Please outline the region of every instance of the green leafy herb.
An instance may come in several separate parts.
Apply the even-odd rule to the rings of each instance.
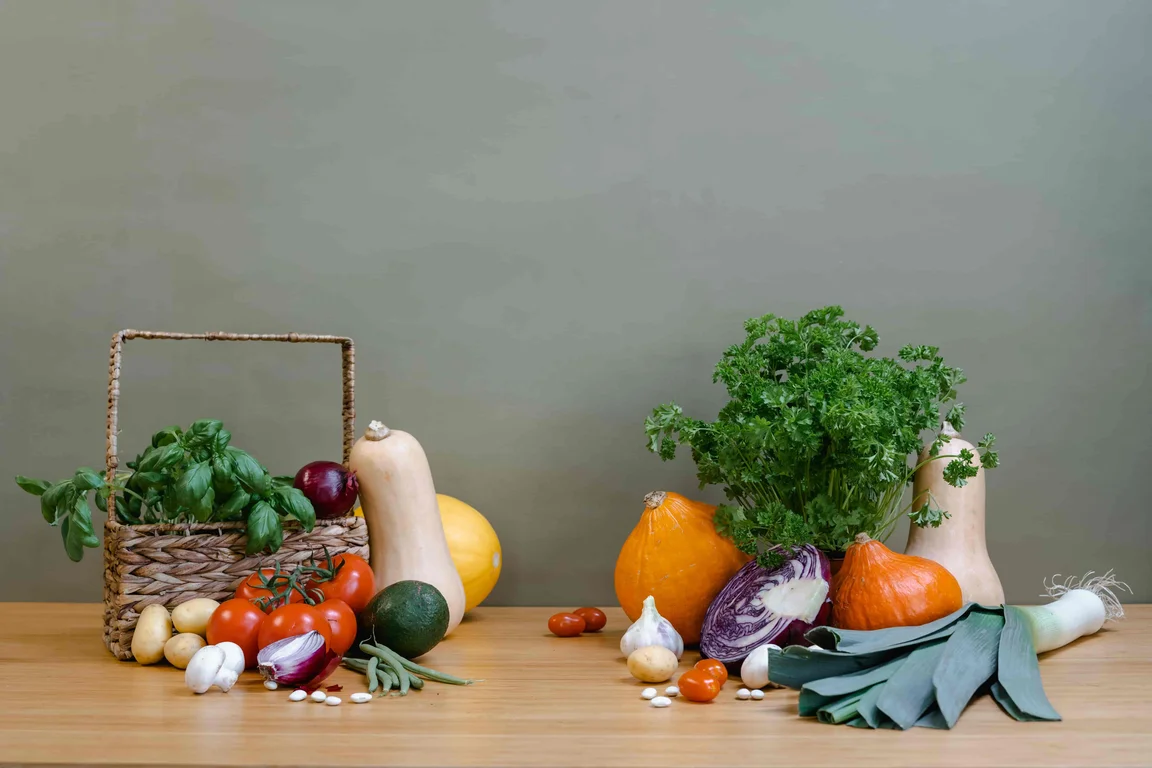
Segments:
[[[880,338],[874,329],[843,318],[843,309],[832,305],[793,320],[768,315],[745,322],[745,342],[727,348],[712,379],[724,385],[731,399],[713,422],[689,418],[675,402],[658,406],[645,421],[649,450],[669,461],[683,444],[690,448],[701,486],[721,485],[729,502],[716,510],[716,528],[764,565],[775,565],[782,556],[770,546],[789,548],[810,543],[828,551],[843,551],[860,531],[883,541],[905,511],[917,525],[938,526],[948,515],[930,499],[913,509],[901,506],[901,499],[916,470],[907,459],[923,451],[922,432],[934,431],[930,460],[951,459],[943,473],[950,484],[960,487],[982,467],[991,468],[999,464],[992,434],[980,442],[978,456],[970,451],[941,455],[950,435],[940,430],[942,420],[958,431],[964,425],[964,404],[955,402],[957,386],[965,381],[963,371],[945,365],[935,346],[905,346],[897,359],[864,355],[877,347]]]
[[[48,524],[60,527],[65,550],[72,560],[80,561],[84,549],[99,546],[89,506],[89,492],[97,509],[107,514],[109,497],[113,497],[117,521],[129,524],[247,521],[249,554],[282,546],[284,517],[298,521],[305,530],[313,530],[316,513],[306,497],[289,483],[275,482],[264,467],[245,451],[230,445],[231,435],[218,420],[205,419],[194,422],[186,431],[175,425],[155,433],[148,448],[125,464],[132,472],[117,473],[110,483],[99,472],[83,466],[71,478],[54,484],[18,475],[15,482],[26,492],[40,497],[42,515]]]

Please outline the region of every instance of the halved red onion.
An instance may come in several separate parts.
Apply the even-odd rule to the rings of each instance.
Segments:
[[[264,678],[280,684],[297,686],[315,681],[320,674],[330,663],[330,656],[334,655],[329,652],[324,637],[318,632],[314,630],[307,633],[275,641],[259,651],[257,656],[258,668]]]

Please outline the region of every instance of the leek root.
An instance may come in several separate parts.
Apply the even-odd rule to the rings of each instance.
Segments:
[[[1045,581],[1046,597],[1057,599],[1048,605],[1020,607],[1021,611],[1025,614],[1037,654],[1062,647],[1079,638],[1098,632],[1106,621],[1124,618],[1124,611],[1114,590],[1122,589],[1131,592],[1127,584],[1116,579],[1110,570],[1102,576],[1094,576],[1092,571],[1079,578],[1070,577],[1061,582],[1059,573],[1049,583]]]

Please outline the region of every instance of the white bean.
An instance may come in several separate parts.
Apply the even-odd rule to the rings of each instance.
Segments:
[[[665,690],[665,695],[668,697],[677,697],[680,692],[678,686],[668,686]]]
[[[651,700],[651,707],[662,708],[670,706],[672,702],[670,698],[662,696],[657,696]]]
[[[308,698],[308,693],[304,690],[298,689],[290,693],[289,700],[293,702],[297,702],[302,701]]]
[[[278,685],[275,681],[271,680],[264,680],[264,687],[269,690],[278,690]]]
[[[329,706],[336,706],[341,705],[342,701],[339,697],[333,696],[326,696],[325,703]]]
[[[750,692],[751,699],[756,700],[761,700],[765,698],[765,694],[763,690],[756,689]]]
[[[372,698],[372,694],[364,692],[358,692],[351,694],[350,699],[353,703],[366,703],[370,702]]]
[[[641,698],[646,700],[650,700],[654,699],[657,695],[657,689],[650,687],[644,689],[641,693]]]
[[[748,700],[751,696],[751,692],[746,688],[740,688],[736,694],[736,698],[740,700]]]
[[[320,690],[315,690],[311,695],[311,700],[318,703],[326,701],[327,695],[324,691]]]

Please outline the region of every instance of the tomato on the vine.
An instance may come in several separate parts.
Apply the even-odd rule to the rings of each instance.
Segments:
[[[722,687],[727,682],[729,675],[726,666],[721,662],[715,659],[702,659],[694,665],[694,669],[705,671],[717,679]]]
[[[357,635],[357,621],[355,613],[343,600],[331,599],[318,604],[315,607],[327,621],[331,632],[330,649],[335,653],[343,655],[354,645]]]
[[[316,607],[300,603],[294,603],[277,608],[267,615],[258,632],[258,648],[262,649],[275,641],[307,633],[316,630],[324,637],[327,647],[332,648],[332,632],[327,619]]]
[[[681,695],[693,702],[709,702],[716,698],[720,691],[722,686],[718,679],[705,670],[695,668],[681,675],[677,683]]]
[[[260,600],[259,606],[265,613],[269,613],[279,605],[272,603],[273,591],[263,586],[264,582],[269,579],[276,573],[276,569],[269,567],[265,567],[247,577],[237,588],[235,596],[237,598],[255,601]],[[304,598],[299,590],[293,589],[289,595],[288,603],[297,603],[302,602]]]
[[[333,580],[309,584],[308,591],[311,596],[314,590],[319,590],[325,601],[335,599],[343,601],[354,613],[358,613],[364,609],[376,593],[374,573],[368,562],[358,555],[352,554],[335,555],[327,564],[337,572]]]
[[[259,634],[268,617],[255,605],[247,599],[235,598],[223,603],[214,611],[208,623],[206,633],[208,644],[215,645],[222,642],[232,642],[239,646],[244,652],[246,667],[251,668],[256,666],[259,643]]]

